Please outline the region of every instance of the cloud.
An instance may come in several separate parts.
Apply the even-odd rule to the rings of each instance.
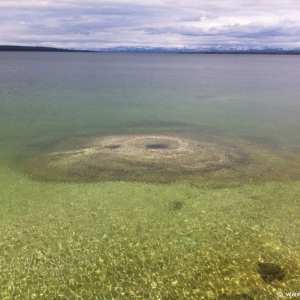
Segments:
[[[263,0],[244,0],[241,6],[241,1],[231,0],[212,0],[203,3],[195,0],[134,0],[108,0],[104,1],[88,0],[84,2],[77,0],[55,0],[49,1],[37,0],[9,1],[1,0],[0,5],[1,12],[0,23],[0,44],[26,44],[68,47],[101,47],[117,45],[190,46],[198,46],[218,43],[231,44],[240,44],[247,43],[265,46],[282,45],[292,47],[300,46],[300,2],[296,0],[275,1]]]
[[[182,25],[178,26],[144,26],[135,28],[135,30],[145,32],[145,33],[154,35],[171,34],[169,33],[185,36],[199,37],[206,36],[212,36],[210,37],[220,36],[240,38],[260,38],[274,36],[284,36],[288,37],[293,36],[299,36],[300,32],[300,27],[296,25],[292,26],[283,26],[279,24],[273,25],[267,25],[259,23],[254,22],[252,23],[242,25],[237,23],[233,24],[218,26],[207,27]]]

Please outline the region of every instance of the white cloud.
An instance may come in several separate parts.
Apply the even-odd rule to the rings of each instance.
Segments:
[[[296,0],[275,1],[265,0],[212,0],[205,2],[193,0],[129,0],[108,0],[104,1],[88,0],[83,1],[75,0],[56,0],[48,1],[34,0],[30,1],[2,0],[0,4],[1,13],[0,20],[0,44],[27,44],[69,47],[98,47],[118,45],[189,46],[199,46],[219,43],[228,44],[252,44],[266,46],[279,46],[298,47],[300,40],[300,1]]]

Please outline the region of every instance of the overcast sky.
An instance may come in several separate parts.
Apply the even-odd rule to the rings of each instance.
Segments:
[[[243,45],[292,48],[300,48],[300,0],[176,0],[79,0],[0,0],[0,44],[52,46],[57,47],[92,48],[122,46],[197,47],[212,45]]]

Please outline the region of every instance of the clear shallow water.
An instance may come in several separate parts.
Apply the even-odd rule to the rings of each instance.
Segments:
[[[300,125],[299,76],[299,59],[295,56],[219,55],[163,55],[56,53],[1,53],[0,88],[1,93],[0,130],[1,150],[0,212],[2,227],[0,235],[1,298],[6,299],[16,298],[25,299],[172,299],[221,299],[223,293],[230,296],[246,293],[255,299],[276,298],[276,292],[300,291],[299,262],[299,136]],[[253,163],[231,170],[212,173],[202,182],[201,177],[195,185],[183,180],[170,184],[152,184],[140,182],[114,181],[84,184],[32,180],[17,169],[20,157],[34,155],[56,143],[74,138],[123,134],[167,134],[182,136],[214,136],[240,147],[253,158]],[[259,275],[258,261],[278,264],[285,273],[285,278],[267,283]]]

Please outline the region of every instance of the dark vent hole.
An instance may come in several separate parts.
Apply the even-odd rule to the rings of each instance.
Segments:
[[[109,149],[117,149],[121,147],[120,145],[106,145],[108,146],[104,146],[104,148]]]
[[[168,145],[166,144],[160,143],[156,143],[154,144],[150,144],[146,145],[146,148],[151,149],[167,149],[168,147]]]

